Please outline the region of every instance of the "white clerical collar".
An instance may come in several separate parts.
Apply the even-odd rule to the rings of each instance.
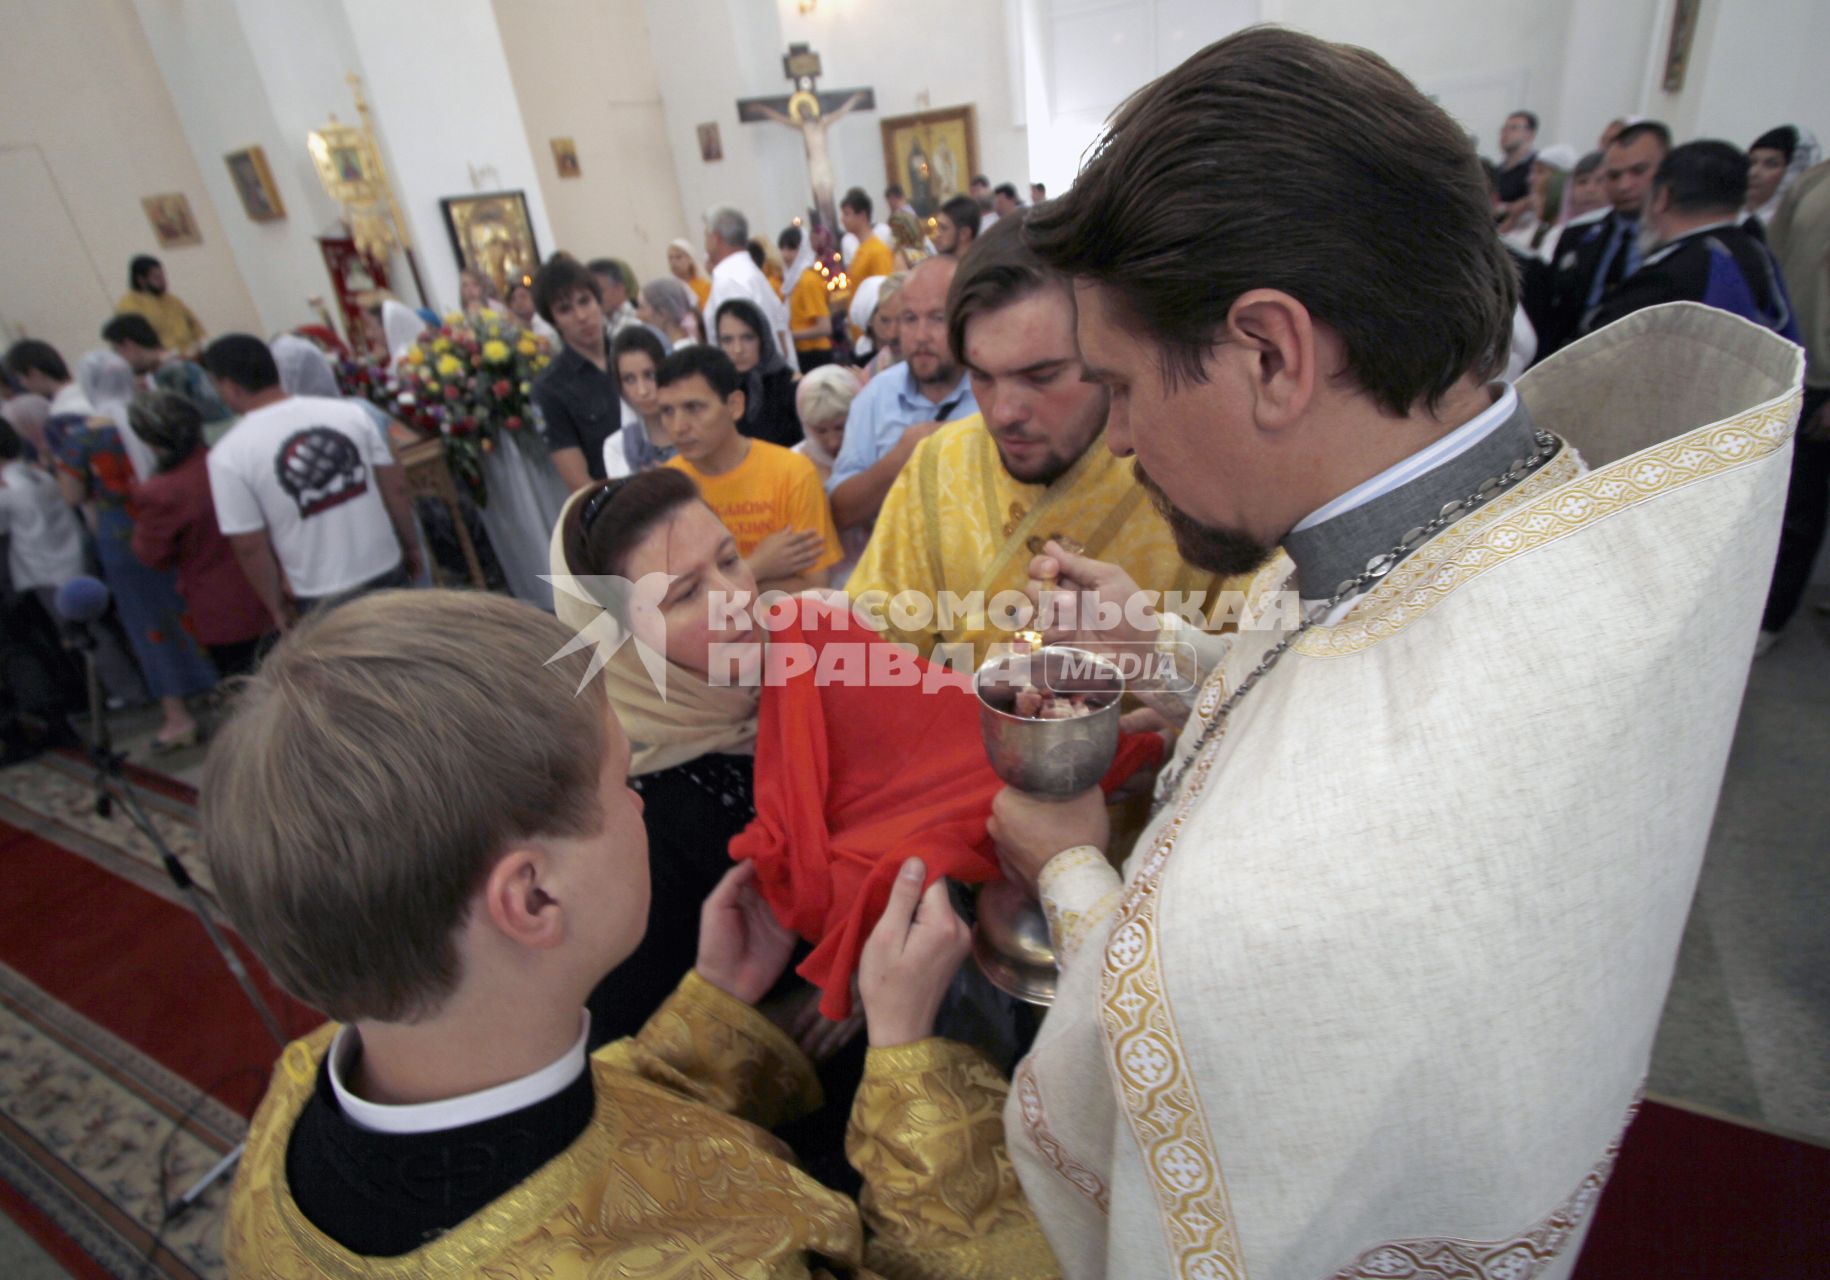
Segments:
[[[1297,532],[1313,527],[1366,504],[1433,470],[1473,447],[1510,419],[1518,408],[1517,392],[1509,384],[1495,383],[1501,391],[1491,406],[1448,434],[1329,502],[1300,521],[1291,531]]]
[[[546,1101],[572,1084],[587,1067],[586,1047],[591,1023],[589,1010],[580,1010],[580,1032],[571,1047],[552,1063],[516,1080],[465,1095],[422,1104],[384,1105],[361,1099],[349,1089],[344,1075],[360,1044],[359,1033],[349,1024],[339,1028],[329,1050],[328,1065],[332,1087],[343,1114],[359,1127],[380,1133],[406,1134],[442,1131],[485,1121]]]

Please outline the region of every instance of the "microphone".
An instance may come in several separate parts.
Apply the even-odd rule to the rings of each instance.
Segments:
[[[110,600],[109,590],[100,580],[89,576],[77,576],[59,586],[54,594],[54,608],[57,614],[67,622],[75,624],[89,624],[99,620],[106,613]]]

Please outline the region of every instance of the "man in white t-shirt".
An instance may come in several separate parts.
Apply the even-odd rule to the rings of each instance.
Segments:
[[[733,208],[721,207],[708,211],[705,220],[705,248],[712,267],[712,288],[702,312],[707,343],[716,345],[718,309],[731,298],[744,298],[755,304],[775,330],[776,348],[792,368],[798,369],[787,306],[748,253],[749,224],[743,214]]]
[[[257,338],[236,333],[211,342],[202,359],[223,401],[241,420],[209,451],[208,468],[218,523],[250,582],[281,629],[326,600],[389,587],[403,587],[419,576],[421,566],[404,475],[372,420],[359,406],[331,398],[285,395],[270,349]]]

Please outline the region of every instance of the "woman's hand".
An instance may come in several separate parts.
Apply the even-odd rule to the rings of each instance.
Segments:
[[[746,559],[752,574],[759,583],[794,577],[811,570],[823,554],[825,547],[823,536],[816,530],[781,529],[766,536]]]
[[[871,1047],[887,1047],[924,1039],[932,1034],[934,1021],[948,987],[970,947],[970,929],[951,907],[944,877],[922,891],[925,867],[919,858],[906,860],[893,885],[886,908],[861,951],[858,981]]]
[[[728,871],[703,905],[696,966],[701,978],[751,1006],[769,991],[786,967],[796,936],[778,922],[752,883],[756,870],[754,862],[744,861]]]

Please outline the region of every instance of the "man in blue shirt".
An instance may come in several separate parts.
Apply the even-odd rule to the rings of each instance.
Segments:
[[[840,530],[871,524],[893,483],[917,444],[944,423],[978,413],[969,379],[951,355],[947,331],[947,297],[958,262],[954,257],[936,256],[917,264],[897,298],[903,363],[878,374],[856,397],[847,419],[843,442],[827,483],[835,521]]]

